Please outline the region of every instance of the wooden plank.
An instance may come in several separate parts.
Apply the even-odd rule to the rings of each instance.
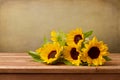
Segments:
[[[77,74],[79,73],[75,74],[73,73],[71,74],[54,74],[56,73],[50,74],[52,73],[44,74],[39,74],[41,73],[37,74],[27,74],[21,73],[23,74],[0,74],[0,80],[119,80],[120,78],[119,74],[88,74],[82,73],[84,74]]]
[[[26,53],[0,53],[0,73],[120,73],[120,54],[110,54],[110,56],[112,59],[112,61],[106,62],[105,65],[96,67],[82,66],[75,66],[59,65],[47,65],[42,63],[34,62],[32,58]]]
[[[26,53],[0,53],[0,57],[3,56],[28,56],[28,54]]]

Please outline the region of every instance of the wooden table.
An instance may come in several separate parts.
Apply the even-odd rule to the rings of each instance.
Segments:
[[[75,66],[57,65],[47,65],[40,63],[32,61],[34,60],[26,53],[0,53],[0,80],[120,80],[120,54],[116,53],[114,54],[110,54],[110,56],[112,59],[112,61],[106,62],[104,66],[93,67],[83,66]]]

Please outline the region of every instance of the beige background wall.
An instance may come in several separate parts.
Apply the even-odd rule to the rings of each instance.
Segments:
[[[66,32],[77,27],[81,27],[84,31],[93,30],[95,35],[97,36],[99,40],[103,40],[106,44],[107,43],[111,52],[120,52],[120,0],[0,0],[0,52],[24,52],[30,50],[34,50],[39,47],[42,43],[43,42],[43,38],[46,34],[48,37],[51,30],[61,30]]]

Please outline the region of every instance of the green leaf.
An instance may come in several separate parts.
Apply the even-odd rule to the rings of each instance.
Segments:
[[[40,58],[40,57],[36,52],[30,51],[27,53],[31,56],[33,56],[31,57],[35,60],[33,61],[39,62],[43,62]]]
[[[48,43],[49,41],[45,36],[44,39],[44,44]]]
[[[91,34],[92,36],[93,31],[89,31],[85,33],[84,34],[85,39],[86,38],[90,36]]]
[[[80,61],[82,62],[81,65],[84,66],[88,66],[88,63],[86,62]]]
[[[64,59],[63,60],[64,64],[69,65],[74,65],[72,63]]]
[[[57,40],[61,46],[65,46],[66,40],[66,34],[63,32],[57,32]]]
[[[103,58],[107,61],[111,61],[112,59],[107,56],[103,56]]]

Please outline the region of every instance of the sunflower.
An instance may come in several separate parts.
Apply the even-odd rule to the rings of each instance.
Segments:
[[[39,54],[40,54],[42,48],[38,48],[35,52]]]
[[[41,50],[40,48],[40,58],[45,62],[48,64],[51,64],[57,60],[58,60],[59,56],[60,57],[62,49],[64,49],[58,44],[60,43],[49,43],[45,44],[42,48]],[[39,51],[39,50],[38,49],[38,51]]]
[[[53,31],[51,33],[51,40],[55,42],[57,42],[57,32]]]
[[[81,55],[79,50],[77,48],[68,46],[65,46],[63,51],[63,55],[64,59],[68,61],[74,65],[78,65],[77,66],[81,63],[80,59],[80,55]]]
[[[96,66],[101,65],[105,62],[105,58],[104,60],[103,56],[107,56],[108,54],[108,48],[106,44],[105,44],[101,41],[98,42],[98,41],[95,36],[92,40],[90,40],[88,44],[85,44],[85,48],[82,49],[82,53],[84,58],[83,61],[88,63],[88,65],[95,65]]]
[[[59,42],[60,45],[64,46],[65,45],[66,35],[65,33],[61,32],[52,31],[51,34],[51,40],[54,42]]]
[[[84,37],[83,33],[81,29],[75,29],[77,30],[73,30],[67,34],[67,40],[66,38],[67,45],[71,46],[80,47],[81,47],[81,43],[84,41]]]

